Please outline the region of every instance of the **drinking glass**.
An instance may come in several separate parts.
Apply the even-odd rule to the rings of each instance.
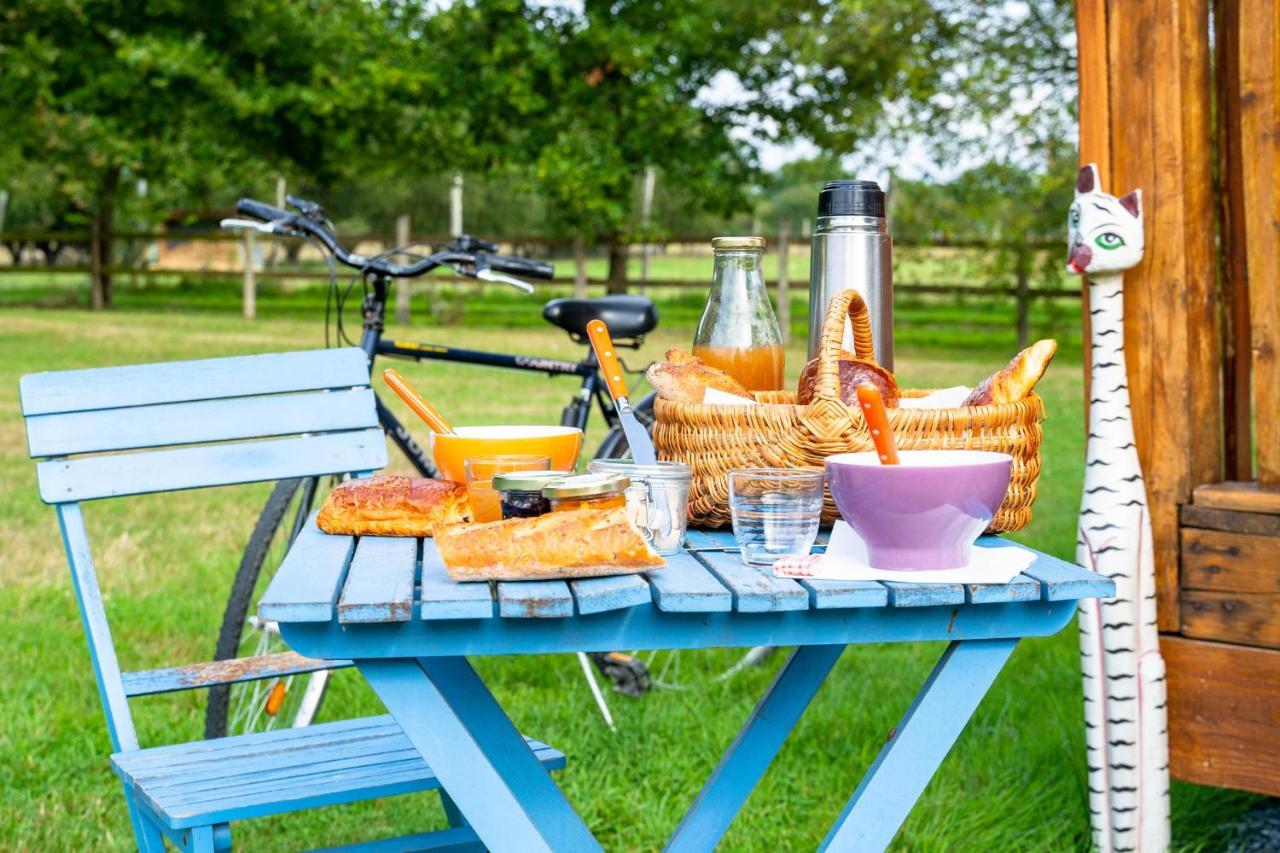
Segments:
[[[743,562],[752,565],[771,565],[780,558],[809,554],[817,535],[823,503],[824,471],[808,469],[756,468],[732,470],[728,473],[730,505],[734,535],[740,549]]]
[[[493,475],[521,471],[550,471],[550,457],[543,455],[519,454],[468,456],[464,462],[472,520],[476,522],[498,521],[502,519],[500,495],[492,486]]]

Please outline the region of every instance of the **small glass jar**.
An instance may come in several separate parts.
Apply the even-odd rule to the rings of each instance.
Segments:
[[[675,461],[660,461],[655,465],[638,465],[633,460],[593,459],[588,464],[588,471],[594,473],[626,475],[631,484],[626,491],[628,517],[658,554],[668,556],[680,551],[687,528],[688,497],[692,478],[691,465]]]
[[[570,477],[565,472],[551,471],[520,471],[495,474],[492,481],[493,487],[500,495],[501,518],[523,518],[540,516],[552,510],[550,502],[543,494],[543,488],[549,483],[557,482]]]
[[[551,501],[550,511],[566,511],[587,508],[598,510],[625,508],[626,504],[625,491],[631,483],[626,476],[610,474],[589,474],[565,478],[544,486],[541,495]]]

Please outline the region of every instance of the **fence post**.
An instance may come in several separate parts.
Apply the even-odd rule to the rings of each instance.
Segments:
[[[278,175],[276,181],[275,205],[279,209],[285,209],[287,190],[286,180],[282,175]],[[266,261],[266,266],[273,271],[277,268],[278,258],[281,248],[279,241],[273,240],[271,242],[269,254]]]
[[[406,325],[410,322],[411,302],[411,279],[403,278],[396,282],[396,322],[401,325]],[[409,244],[410,218],[408,214],[402,214],[397,217],[395,227],[395,244],[398,248]]]
[[[450,236],[455,238],[463,234],[463,177],[460,172],[453,175],[450,191]]]
[[[575,262],[574,295],[578,298],[586,298],[588,282],[586,260],[586,251],[584,239],[580,233],[574,237],[574,258]]]
[[[783,344],[789,344],[791,337],[791,309],[788,289],[789,285],[788,272],[790,222],[784,219],[780,226],[778,241],[778,269],[777,284],[778,320],[781,330]]]
[[[641,215],[643,231],[644,230],[641,260],[641,290],[648,284],[649,278],[650,255],[652,250],[651,237],[649,233],[656,180],[656,172],[652,166],[646,166],[644,172]]]
[[[1029,341],[1029,313],[1031,298],[1029,283],[1030,273],[1030,254],[1024,243],[1018,247],[1015,265],[1016,275],[1016,308],[1017,348],[1021,350],[1027,346]]]
[[[256,231],[252,229],[246,229],[243,233],[243,252],[244,256],[243,271],[243,295],[242,299],[243,315],[245,319],[253,320],[256,316],[256,286],[255,263]]]

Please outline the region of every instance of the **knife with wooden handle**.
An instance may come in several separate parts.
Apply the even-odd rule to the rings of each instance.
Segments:
[[[604,377],[604,381],[615,404],[623,431],[631,451],[632,458],[638,465],[657,465],[657,458],[651,438],[636,417],[628,397],[628,388],[607,327],[603,321],[596,319],[587,324],[586,330]]]

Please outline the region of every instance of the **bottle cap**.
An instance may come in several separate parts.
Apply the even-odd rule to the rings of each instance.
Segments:
[[[539,492],[548,483],[561,481],[572,476],[570,472],[560,471],[519,471],[495,474],[492,479],[492,488],[498,491],[530,491]]]
[[[818,216],[866,216],[880,218],[885,218],[885,194],[876,182],[863,180],[843,179],[828,182],[820,193],[818,205]]]
[[[764,249],[766,243],[765,238],[756,236],[749,236],[745,237],[716,237],[712,239],[712,246],[714,250],[745,250]]]

